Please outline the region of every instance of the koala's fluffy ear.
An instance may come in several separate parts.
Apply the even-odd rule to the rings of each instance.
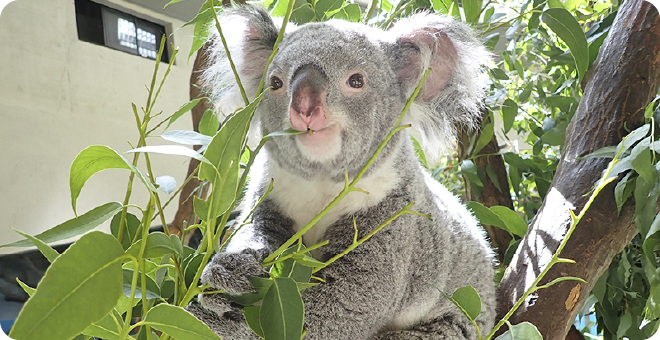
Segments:
[[[387,32],[395,39],[393,65],[397,79],[401,85],[406,97],[410,96],[422,77],[425,70],[430,67],[432,69],[421,92],[411,107],[406,120],[419,131],[418,137],[427,151],[427,157],[435,158],[440,150],[445,148],[455,139],[455,126],[461,124],[471,126],[479,115],[482,106],[485,66],[490,62],[490,54],[479,41],[470,27],[449,17],[429,14],[418,14],[399,21]]]
[[[271,54],[279,32],[280,25],[275,24],[266,10],[260,6],[242,5],[219,12],[219,21],[233,61],[236,67],[243,85],[250,100],[254,97],[268,59]],[[210,40],[208,67],[203,74],[202,78],[216,106],[225,115],[231,114],[236,109],[245,106],[228,59],[226,52],[216,28],[215,21],[211,21],[208,29],[213,33]]]

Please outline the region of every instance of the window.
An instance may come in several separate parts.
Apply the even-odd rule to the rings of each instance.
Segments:
[[[75,0],[76,16],[78,35],[80,40],[97,44],[155,60],[165,31],[163,26],[99,4],[88,0]],[[161,61],[168,63],[169,59],[168,50],[164,49]]]

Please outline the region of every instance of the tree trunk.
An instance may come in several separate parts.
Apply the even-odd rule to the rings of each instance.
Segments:
[[[193,196],[205,197],[207,186],[200,192],[194,193],[198,188],[201,182],[194,176],[182,189],[179,198],[179,207],[175,216],[172,222],[168,227],[171,233],[176,234],[182,234],[184,222],[190,225],[194,224],[198,221],[193,208]],[[209,44],[205,44],[197,53],[190,79],[190,99],[192,100],[204,95],[202,92],[202,84],[199,78],[202,72],[207,66]],[[207,99],[202,99],[191,111],[193,126],[194,131],[199,131],[198,127],[201,119],[205,111],[212,107]],[[199,161],[191,158],[186,178],[193,174],[199,165]],[[186,245],[192,233],[189,233],[185,243]],[[197,145],[195,149],[200,148]]]
[[[569,210],[580,211],[586,202],[595,182],[609,163],[609,159],[592,159],[578,160],[578,158],[606,146],[618,144],[627,132],[643,124],[645,108],[654,97],[660,84],[660,17],[654,5],[641,0],[626,0],[622,5],[597,59],[592,79],[587,86],[578,108],[567,130],[566,141],[554,180],[542,207],[530,226],[502,280],[498,294],[501,315],[509,310],[544,268],[566,233],[571,223]],[[510,321],[515,324],[524,321],[533,322],[546,340],[564,339],[576,316],[596,281],[613,259],[637,233],[633,220],[634,208],[631,203],[625,205],[618,217],[613,191],[614,183],[602,191],[577,227],[560,257],[576,260],[577,264],[556,264],[541,283],[541,285],[561,276],[573,276],[582,278],[588,282],[565,281],[531,295],[515,313]]]
[[[495,135],[494,134],[491,140],[472,160],[476,166],[482,170],[485,174],[489,165],[495,174],[501,191],[493,182],[488,175],[482,181],[484,185],[482,189],[481,194],[478,198],[473,195],[470,181],[464,177],[466,192],[466,201],[477,201],[487,207],[499,205],[514,209],[513,203],[510,192],[506,167],[502,156],[499,154],[500,148]],[[482,226],[487,232],[499,263],[503,263],[506,251],[512,238],[508,232],[497,227],[487,225]],[[472,133],[463,128],[459,128],[458,145],[458,154],[460,160],[464,160],[468,158],[468,150]],[[483,110],[482,115],[482,119],[488,119],[488,114],[487,110]],[[480,134],[478,131],[475,137],[478,140]]]

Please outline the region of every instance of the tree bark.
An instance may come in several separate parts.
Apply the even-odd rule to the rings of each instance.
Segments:
[[[181,234],[183,230],[184,221],[189,225],[195,224],[197,221],[194,211],[193,204],[193,196],[205,197],[207,186],[200,192],[194,193],[198,188],[201,182],[194,176],[181,190],[179,198],[179,207],[171,224],[167,225],[171,233],[176,234]],[[195,99],[205,95],[202,92],[202,83],[200,79],[201,74],[207,65],[209,44],[207,43],[198,51],[196,57],[190,79],[190,100]],[[199,132],[199,124],[205,111],[211,108],[210,102],[206,99],[202,99],[191,111],[193,127],[194,131]],[[187,178],[194,173],[199,164],[199,160],[191,159],[186,177]],[[186,245],[192,233],[189,233],[185,243]],[[200,146],[195,146],[196,150]]]
[[[566,233],[571,223],[569,210],[580,211],[586,202],[595,182],[609,163],[609,159],[591,159],[579,160],[578,158],[606,146],[618,144],[626,133],[644,123],[644,109],[654,97],[660,84],[660,17],[654,5],[641,0],[626,0],[622,5],[597,59],[592,79],[587,86],[578,108],[567,130],[566,141],[555,177],[544,203],[528,230],[502,279],[498,295],[501,314],[507,312],[520,297],[546,265]],[[565,281],[533,294],[515,313],[510,321],[515,324],[524,321],[533,322],[546,340],[564,339],[576,316],[596,281],[612,260],[637,233],[633,220],[634,208],[631,202],[625,205],[618,216],[613,192],[614,184],[610,184],[599,195],[571,237],[560,257],[576,260],[575,264],[556,264],[540,284],[546,283],[558,277],[567,276],[580,277],[588,282]]]

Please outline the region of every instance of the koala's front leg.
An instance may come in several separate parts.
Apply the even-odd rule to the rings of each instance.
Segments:
[[[210,291],[220,291],[235,295],[248,292],[255,292],[248,278],[254,276],[268,277],[262,265],[263,259],[285,242],[293,233],[290,220],[282,216],[273,209],[270,201],[265,200],[255,212],[254,219],[255,223],[245,225],[235,233],[227,247],[214,256],[204,269],[201,279],[202,284],[208,284]],[[198,318],[204,322],[216,333],[225,339],[240,340],[260,339],[249,328],[244,320],[240,306],[233,304],[222,294],[199,294],[197,303],[190,304],[187,309]]]
[[[305,306],[305,322],[307,329],[306,340],[346,339],[368,340],[386,325],[397,311],[406,291],[408,264],[408,259],[405,254],[397,253],[399,249],[388,249],[387,245],[394,244],[393,237],[406,237],[406,235],[382,230],[366,242],[315,275],[326,281],[303,291],[303,299]],[[334,243],[331,235],[329,244],[322,249],[328,254],[335,254],[347,249],[344,242]],[[344,228],[347,232],[346,236],[352,239],[352,218]]]
[[[436,340],[440,339],[447,340],[468,340],[477,339],[477,334],[476,329],[464,315],[457,314],[447,314],[427,322],[420,323],[408,329],[402,330],[386,331],[377,335],[369,340]]]

